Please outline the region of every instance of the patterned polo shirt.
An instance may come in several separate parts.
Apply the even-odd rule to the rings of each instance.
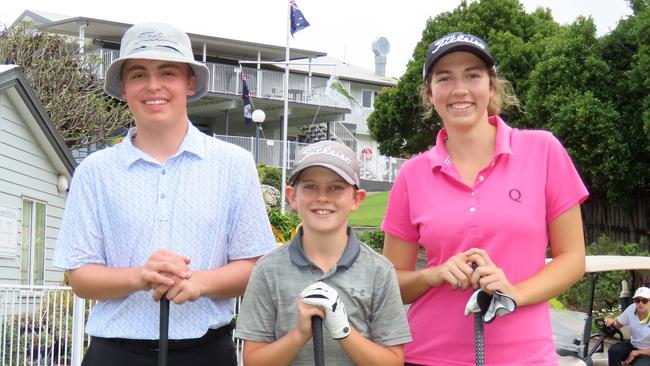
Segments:
[[[66,269],[74,269],[89,264],[99,264],[114,268],[127,268],[143,265],[152,253],[161,248],[189,257],[191,271],[215,269],[233,260],[255,257],[265,254],[276,246],[262,198],[260,184],[251,154],[234,145],[217,140],[202,133],[190,123],[187,133],[177,153],[161,164],[134,146],[131,141],[137,132],[132,128],[122,143],[92,154],[81,163],[74,174],[54,255],[54,265]],[[97,302],[89,317],[86,330],[91,336],[139,339],[158,339],[159,305],[152,300],[151,291],[140,291],[123,298]],[[170,340],[202,337],[209,327],[218,327],[229,323],[232,318],[233,299],[214,299],[203,297],[196,301],[179,305],[171,304],[169,334]]]

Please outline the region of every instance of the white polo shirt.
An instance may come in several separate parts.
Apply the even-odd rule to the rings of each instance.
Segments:
[[[617,318],[618,322],[629,327],[630,336],[632,345],[638,349],[650,349],[650,323],[643,323],[642,320],[639,320],[636,314],[636,305],[633,303],[625,309],[623,313]]]

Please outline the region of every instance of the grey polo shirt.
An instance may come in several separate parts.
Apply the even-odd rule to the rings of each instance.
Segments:
[[[337,290],[346,309],[350,324],[371,341],[383,346],[394,346],[412,341],[405,310],[400,295],[396,274],[392,265],[387,259],[359,241],[352,230],[348,228],[348,242],[343,254],[335,267],[324,273],[305,256],[301,243],[302,229],[291,243],[276,249],[259,260],[254,269],[243,299],[234,336],[247,340],[270,343],[280,339],[296,326],[297,318],[297,303],[304,288],[317,281],[325,282]],[[353,365],[353,363],[338,343],[324,330],[325,363],[329,365]],[[313,346],[310,340],[293,361],[292,365],[314,365]]]

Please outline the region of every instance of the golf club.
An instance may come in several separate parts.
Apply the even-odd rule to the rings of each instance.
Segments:
[[[168,340],[169,316],[169,308],[170,304],[168,299],[164,295],[160,301],[160,317],[159,340],[159,347],[158,362],[158,366],[167,366]]]
[[[324,355],[323,330],[322,325],[322,319],[316,315],[311,318],[312,324],[312,333],[313,337],[312,339],[313,343],[314,355],[315,366],[325,366]]]

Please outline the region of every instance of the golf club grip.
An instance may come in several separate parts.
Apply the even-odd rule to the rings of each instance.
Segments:
[[[324,353],[323,334],[322,319],[316,315],[311,318],[312,324],[312,331],[313,339],[312,337],[314,352],[314,356],[315,366],[325,366]]]
[[[168,299],[164,295],[160,302],[160,318],[159,341],[158,366],[167,366],[168,340],[169,316],[169,308],[170,304]]]

